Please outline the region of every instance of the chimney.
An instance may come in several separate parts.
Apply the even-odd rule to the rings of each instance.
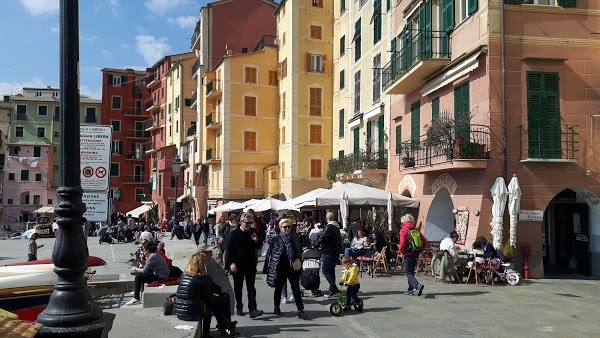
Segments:
[[[233,46],[231,45],[227,45],[225,46],[226,50],[226,56],[231,56],[233,53]]]

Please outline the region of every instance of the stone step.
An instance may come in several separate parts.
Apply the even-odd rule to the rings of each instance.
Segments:
[[[162,307],[166,298],[171,295],[175,294],[179,285],[170,285],[172,286],[158,287],[145,287],[141,297],[143,308],[149,308]]]

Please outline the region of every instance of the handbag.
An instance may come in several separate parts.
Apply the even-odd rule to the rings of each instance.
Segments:
[[[294,271],[299,271],[301,269],[302,265],[301,259],[297,258],[293,261],[292,266]]]
[[[173,313],[173,308],[176,296],[176,294],[173,294],[165,298],[163,305],[163,314],[166,315],[172,315]]]

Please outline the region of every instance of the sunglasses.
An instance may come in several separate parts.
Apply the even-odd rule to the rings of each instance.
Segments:
[[[280,228],[285,229],[290,229],[293,227],[289,226],[283,226]]]
[[[248,223],[248,221],[244,221],[243,223],[248,224],[253,224],[254,222],[253,221],[249,221]]]

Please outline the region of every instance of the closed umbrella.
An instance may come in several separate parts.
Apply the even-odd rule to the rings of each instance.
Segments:
[[[341,215],[343,228],[346,229],[348,221],[347,222],[349,207],[348,200],[348,196],[344,190],[340,198],[340,213]]]
[[[518,217],[520,209],[521,194],[521,190],[519,185],[518,178],[514,174],[508,186],[508,192],[509,196],[508,203],[508,209],[510,217],[510,244],[512,247],[516,247],[516,229],[518,221]]]
[[[388,196],[387,208],[388,216],[388,228],[390,232],[392,230],[393,212],[393,197],[392,193],[389,193]]]
[[[490,191],[493,199],[492,214],[492,219],[491,223],[492,231],[491,230],[493,244],[494,248],[498,249],[502,247],[503,216],[506,204],[507,203],[508,191],[503,177],[497,177]]]

